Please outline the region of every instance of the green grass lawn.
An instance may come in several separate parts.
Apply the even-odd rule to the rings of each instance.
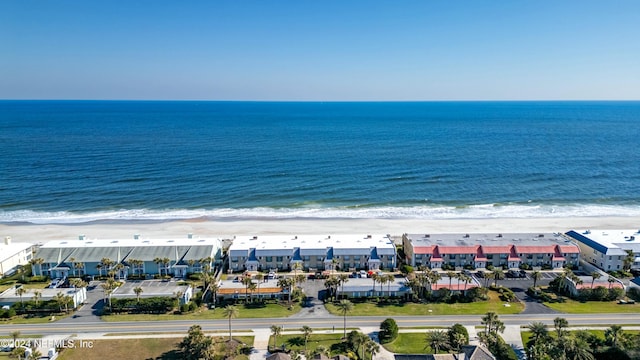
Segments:
[[[342,333],[328,334],[312,334],[307,344],[307,348],[309,352],[313,352],[318,346],[323,345],[329,350],[333,344],[342,343]],[[291,334],[289,335],[282,335],[278,337],[276,343],[277,347],[281,347],[284,343],[285,349],[294,350],[300,352],[304,352],[304,336],[301,334]],[[273,347],[273,336],[271,336],[269,340],[269,347]]]
[[[640,304],[619,304],[615,301],[595,301],[581,302],[571,299],[565,298],[564,302],[545,302],[544,304],[550,308],[563,313],[580,314],[603,313],[636,313],[640,312]]]
[[[47,315],[47,316],[26,317],[21,315],[19,315],[7,320],[0,320],[0,326],[4,325],[17,324],[36,324],[47,323],[51,322],[51,316]],[[65,315],[61,314],[56,314],[54,322],[59,320],[63,319],[73,314],[71,313]]]
[[[490,300],[486,301],[470,303],[457,303],[453,304],[441,303],[420,304],[412,303],[389,304],[387,305],[367,302],[354,304],[354,309],[347,315],[354,316],[383,316],[406,315],[481,315],[491,311],[500,314],[516,314],[524,311],[524,304],[519,302],[513,303],[509,303],[510,307],[505,307],[503,302],[498,298],[497,292],[489,291]],[[335,305],[328,303],[325,306],[332,314],[341,316]]]
[[[223,308],[217,308],[214,310],[201,310],[186,314],[129,314],[107,315],[102,316],[102,320],[110,322],[127,321],[151,321],[156,320],[160,321],[171,320],[201,320],[224,319]],[[300,304],[294,304],[290,311],[288,305],[270,304],[264,304],[264,306],[250,306],[246,307],[242,304],[237,305],[239,312],[238,318],[269,318],[286,317],[296,313],[301,309]]]
[[[426,344],[426,330],[425,332],[415,333],[402,333],[398,334],[398,336],[393,342],[383,345],[386,349],[392,352],[402,354],[432,354],[433,350]]]

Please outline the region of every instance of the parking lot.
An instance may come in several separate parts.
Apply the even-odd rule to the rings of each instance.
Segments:
[[[135,281],[127,281],[113,292],[113,297],[136,297],[134,289],[139,286],[142,290],[141,297],[162,296],[172,296],[179,292],[183,293],[187,290],[187,285],[178,285],[178,282],[174,280],[164,281],[166,280],[139,280]]]

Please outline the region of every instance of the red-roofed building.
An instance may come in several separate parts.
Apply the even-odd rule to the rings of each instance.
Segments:
[[[580,251],[577,245],[569,241],[560,234],[500,234],[496,235],[476,234],[410,235],[406,233],[403,237],[404,250],[407,263],[415,267],[425,266],[435,270],[444,266],[458,268],[485,268],[489,265],[496,267],[502,266],[513,269],[519,268],[523,265],[532,267],[561,268],[567,265],[577,265]]]

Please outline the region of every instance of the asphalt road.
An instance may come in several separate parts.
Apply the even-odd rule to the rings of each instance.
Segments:
[[[113,322],[59,323],[11,325],[2,325],[6,333],[17,330],[24,335],[33,334],[54,335],[90,333],[134,333],[163,332],[186,332],[191,325],[198,324],[206,331],[224,330],[228,329],[228,320],[209,320],[205,321],[157,321],[135,322]],[[640,325],[640,314],[519,314],[517,315],[501,315],[500,319],[507,325],[527,325],[532,322],[537,321],[552,325],[554,318],[559,316],[567,319],[571,326],[584,326],[588,325],[609,326],[614,324],[625,325]],[[232,319],[232,327],[235,331],[248,330],[259,328],[267,328],[273,325],[280,325],[287,329],[296,329],[306,325],[318,328],[329,328],[334,326],[338,329],[343,327],[343,318],[335,316],[329,316],[321,318],[279,318],[257,319]],[[482,315],[467,315],[463,316],[411,316],[393,317],[400,327],[449,326],[455,323],[460,323],[464,325],[480,325]],[[377,327],[386,317],[368,317],[356,316],[347,318],[347,327]]]

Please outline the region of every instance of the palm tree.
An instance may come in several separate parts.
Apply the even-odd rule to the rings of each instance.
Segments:
[[[567,359],[576,360],[593,360],[595,359],[592,352],[590,348],[590,344],[584,340],[579,338],[572,337],[567,339],[564,343],[564,350]]]
[[[433,286],[432,288],[431,284],[437,284],[440,279],[441,281],[442,277],[439,272],[435,271],[432,271],[428,274],[429,278],[430,285],[429,289],[430,295],[433,291]]]
[[[303,333],[305,344],[305,357],[308,353],[307,346],[308,341],[310,338],[312,332],[313,332],[312,328],[306,325],[304,325],[301,329],[301,330]]]
[[[463,296],[466,296],[467,287],[470,281],[471,282],[473,280],[471,277],[465,274],[460,274],[459,273],[458,278],[464,282]]]
[[[101,276],[102,278],[102,264],[98,263],[96,266],[96,270],[98,270],[100,278]]]
[[[452,271],[447,271],[446,274],[449,279],[449,290],[451,290],[452,286],[452,280],[456,275],[456,273]]]
[[[248,275],[246,276],[244,276],[241,281],[242,284],[245,285],[245,303],[249,302],[248,301],[249,296],[248,293],[249,289],[249,285],[252,284],[252,280],[250,276]]]
[[[532,339],[534,344],[547,339],[548,337],[548,332],[547,328],[545,324],[541,322],[533,322],[527,326],[532,335],[531,339]]]
[[[489,345],[493,342],[497,343],[498,339],[498,333],[505,331],[505,326],[503,322],[499,320],[498,315],[494,312],[488,312],[482,319],[481,324],[485,325],[485,329],[484,334],[486,337],[487,345]]]
[[[162,258],[162,263],[165,269],[165,275],[168,276],[169,274],[169,267],[171,260],[169,258],[165,257],[166,258]]]
[[[366,351],[370,353],[371,359],[373,359],[374,355],[380,351],[380,347],[379,344],[374,341],[370,338],[368,338],[365,344]]]
[[[143,293],[143,289],[142,288],[138,286],[139,287],[135,287],[133,290],[136,295],[137,303],[139,303],[141,293]]]
[[[255,291],[257,288],[257,284],[252,282],[251,282],[248,287],[251,293],[250,298],[250,300],[253,304],[253,295]]]
[[[270,329],[273,336],[274,341],[273,345],[273,349],[275,350],[277,345],[277,337],[282,334],[281,333],[283,329],[282,326],[275,325],[271,325]]]
[[[383,286],[388,283],[388,279],[386,275],[382,274],[383,275],[378,275],[377,278],[379,280],[377,280],[380,284],[380,291],[383,295]]]
[[[371,276],[371,278],[373,282],[373,296],[375,296],[375,292],[376,282],[378,282],[379,278],[379,275],[377,273],[373,273]]]
[[[336,289],[338,285],[338,280],[336,277],[332,276],[325,280],[324,285],[327,290],[328,294],[333,298],[334,298],[336,293]],[[278,284],[280,287],[280,281],[279,279]]]
[[[557,339],[561,339],[567,333],[564,329],[568,327],[568,321],[565,319],[560,317],[556,317],[554,320],[554,327],[556,332],[557,338]]]
[[[614,277],[610,276],[609,276],[607,280],[609,284],[609,287],[607,288],[611,289],[613,283],[617,281],[616,280]]]
[[[542,277],[542,273],[539,271],[533,271],[531,274],[531,276],[533,280],[533,287],[535,288],[537,285],[537,281],[539,281]]]
[[[349,281],[349,277],[347,274],[341,273],[343,274],[338,275],[338,281],[342,288],[342,294],[344,298],[344,284]]]
[[[503,280],[505,277],[504,271],[500,269],[494,269],[492,273],[492,277],[494,278],[494,286],[497,287],[497,284],[498,280]]]
[[[38,307],[39,301],[42,297],[42,291],[38,290],[37,289],[34,293],[33,300],[35,301],[36,305],[36,307]]]
[[[619,344],[619,340],[623,335],[623,331],[621,326],[619,325],[612,325],[611,327],[605,330],[605,338],[610,345],[615,348],[617,348]]]
[[[35,275],[34,270],[34,266],[37,265],[40,269],[40,276],[42,276],[42,264],[44,263],[44,259],[42,258],[34,258],[29,261],[29,262],[32,266],[32,275]]]
[[[601,278],[602,275],[598,272],[596,271],[594,271],[590,274],[592,278],[591,289],[593,289],[594,283],[597,279]]]
[[[231,319],[237,317],[239,313],[239,311],[237,307],[232,305],[228,305],[228,306],[224,308],[223,312],[224,318],[225,316],[228,320],[229,328],[229,341],[233,340],[232,339],[232,334]]]
[[[84,275],[80,273],[83,272],[84,272],[84,268],[85,266],[84,262],[75,262],[73,263],[74,271],[77,270],[78,270],[78,276],[82,275]]]
[[[73,257],[69,258],[69,262],[70,262],[72,266],[72,270],[73,276],[76,276],[75,259],[76,258]]]
[[[330,351],[326,346],[322,345],[318,345],[314,351],[313,351],[312,355],[324,355],[328,357],[328,356],[330,353]]]
[[[15,290],[15,294],[19,296],[21,301],[22,307],[24,310],[23,295],[28,291],[23,287],[21,286]]]
[[[389,274],[384,275],[386,278],[387,282],[387,286],[388,290],[387,292],[389,297],[391,296],[390,292],[390,288],[391,284],[395,281],[395,278],[394,274],[389,273]]]
[[[10,335],[11,336],[13,340],[13,344],[15,344],[18,337],[19,338],[21,334],[21,332],[17,330],[11,332]]]
[[[260,291],[260,287],[261,283],[264,281],[264,274],[260,273],[259,273],[255,275],[255,278],[257,282],[257,290],[259,301],[261,298]]]
[[[157,266],[158,270],[158,275],[161,276],[162,276],[162,268],[160,266],[161,263],[162,265],[163,259],[159,257],[155,257],[153,261]]]
[[[433,331],[427,332],[426,336],[426,340],[427,344],[434,352],[435,355],[442,349],[447,349],[449,346],[449,338],[447,333],[443,330],[435,330]]]
[[[343,316],[344,322],[344,327],[343,325],[344,331],[344,338],[346,338],[346,315],[351,311],[352,311],[354,306],[353,303],[348,300],[341,300],[337,305],[337,307],[339,311]]]

